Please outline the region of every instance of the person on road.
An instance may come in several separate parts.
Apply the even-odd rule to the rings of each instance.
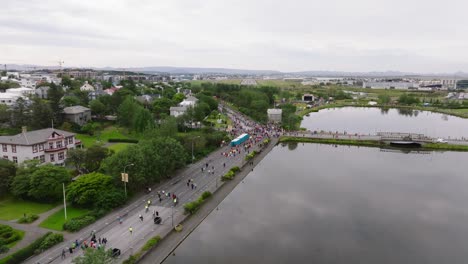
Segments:
[[[188,180],[186,184],[187,184],[187,187],[190,187],[190,180]]]
[[[223,163],[224,168],[227,166],[225,165],[227,164]]]
[[[143,217],[140,213],[139,217],[142,222],[143,222]]]
[[[118,220],[121,225],[123,221],[122,216],[119,216],[118,219]]]
[[[134,228],[130,227],[129,228],[130,235],[132,235],[133,231],[133,229]]]
[[[63,260],[66,256],[66,250],[64,247],[62,251],[61,257]]]
[[[149,207],[151,205],[151,201],[152,200],[148,199],[147,204]]]
[[[149,209],[148,205],[145,205],[145,213],[147,213]]]

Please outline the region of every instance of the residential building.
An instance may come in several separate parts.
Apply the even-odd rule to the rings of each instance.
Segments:
[[[193,96],[189,96],[183,100],[179,105],[182,106],[190,107],[194,107],[198,101],[199,100],[195,97]]]
[[[17,94],[7,93],[0,93],[0,104],[4,104],[8,106],[14,106],[18,98],[22,97],[21,96]]]
[[[90,84],[86,81],[80,88],[81,91],[92,92],[90,91],[95,91],[95,88]]]
[[[50,88],[49,86],[41,86],[35,89],[35,93],[39,98],[43,99],[47,99],[48,97],[48,92]]]
[[[82,142],[75,140],[75,134],[66,131],[50,128],[27,132],[26,128],[23,126],[22,133],[12,136],[0,136],[0,141],[2,157],[16,163],[21,163],[27,160],[35,159],[40,160],[41,163],[64,164],[68,150],[74,148]]]
[[[69,121],[77,124],[81,126],[82,126],[91,120],[91,110],[88,108],[81,106],[77,105],[79,106],[73,106],[64,108],[65,119]]]
[[[394,82],[364,82],[363,84],[363,88],[382,89],[399,89],[403,90],[412,89],[417,89],[418,85],[418,84],[411,82],[396,81]]]
[[[272,122],[277,123],[281,122],[282,118],[282,109],[268,109],[267,111],[269,122]]]
[[[185,106],[178,106],[174,107],[170,107],[170,115],[176,117],[183,115],[187,111],[187,107]]]

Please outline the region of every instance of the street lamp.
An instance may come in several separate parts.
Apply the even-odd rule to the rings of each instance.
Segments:
[[[127,199],[126,183],[128,182],[128,175],[126,173],[126,168],[129,166],[134,166],[134,164],[132,163],[130,164],[129,164],[125,166],[124,167],[122,178],[123,183],[124,181],[124,185],[125,195]]]
[[[172,223],[172,227],[174,227],[173,217],[174,211],[174,206],[171,206],[171,215]]]
[[[192,140],[192,165],[194,161],[194,141],[196,138],[200,138],[200,136],[195,136],[197,137],[193,137]]]

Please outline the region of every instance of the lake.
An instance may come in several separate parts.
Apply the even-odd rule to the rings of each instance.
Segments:
[[[311,113],[309,117],[305,116],[300,126],[312,131],[336,131],[341,132],[346,131],[349,133],[374,134],[377,132],[400,132],[417,133],[436,138],[440,137],[447,138],[449,137],[454,138],[468,137],[468,120],[453,116],[433,112],[402,109],[389,109],[354,107],[344,107],[342,108],[333,108],[320,110],[319,112]]]
[[[297,143],[277,146],[226,198],[175,251],[176,256],[170,256],[165,263],[301,263],[365,264],[386,263],[466,264],[468,257],[468,164],[468,153],[442,152],[405,153],[397,151],[383,151],[378,148]]]

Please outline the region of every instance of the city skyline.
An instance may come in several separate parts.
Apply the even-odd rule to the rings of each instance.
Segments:
[[[440,3],[416,0],[410,3],[402,0],[373,2],[364,0],[350,2],[334,0],[325,2],[311,1],[292,1],[286,5],[281,1],[171,1],[165,2],[139,1],[137,6],[131,1],[41,1],[4,2],[0,11],[0,32],[2,39],[0,46],[0,63],[16,64],[56,65],[59,60],[65,61],[65,66],[123,68],[157,66],[226,68],[260,70],[275,70],[285,72],[325,70],[355,72],[382,71],[395,71],[425,73],[449,73],[468,70],[468,56],[464,52],[468,46],[468,30],[463,25],[463,12],[468,4],[461,1],[451,0]]]

